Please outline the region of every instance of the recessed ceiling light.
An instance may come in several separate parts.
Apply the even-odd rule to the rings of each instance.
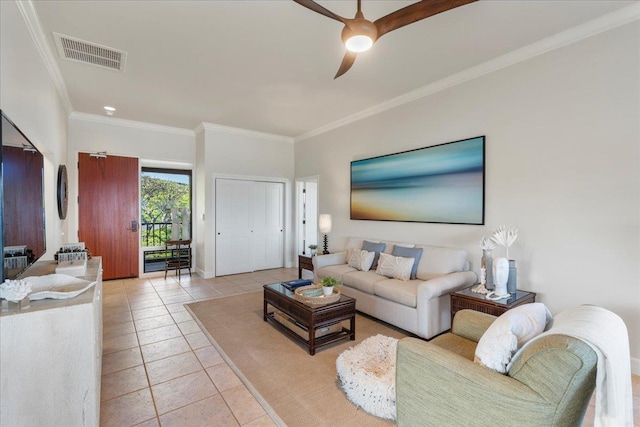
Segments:
[[[112,116],[116,110],[114,107],[106,106],[103,107],[107,115]]]

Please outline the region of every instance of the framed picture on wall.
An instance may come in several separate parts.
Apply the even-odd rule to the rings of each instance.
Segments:
[[[351,220],[370,220],[482,225],[484,221],[485,171],[485,135],[463,140],[351,162]]]

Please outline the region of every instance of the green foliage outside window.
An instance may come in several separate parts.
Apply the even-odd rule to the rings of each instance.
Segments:
[[[166,240],[171,237],[171,210],[176,207],[180,213],[185,208],[190,211],[190,196],[191,192],[190,185],[174,181],[167,179],[163,179],[147,175],[143,172],[141,179],[141,219],[142,225],[141,232],[142,246],[162,246]],[[146,227],[145,224],[158,224],[153,227]]]

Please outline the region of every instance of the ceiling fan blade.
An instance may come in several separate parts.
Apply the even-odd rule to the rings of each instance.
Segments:
[[[398,10],[378,19],[374,23],[378,30],[378,38],[389,32],[412,23],[449,10],[477,1],[478,0],[423,0]]]
[[[335,20],[346,24],[346,19],[330,11],[312,0],[292,0],[295,2],[313,11],[330,18]]]
[[[338,71],[335,76],[334,79],[338,78],[349,70],[355,61],[356,57],[356,53],[350,51],[346,51],[346,52]]]

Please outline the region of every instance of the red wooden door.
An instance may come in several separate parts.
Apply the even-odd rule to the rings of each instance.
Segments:
[[[79,202],[79,241],[83,241],[93,255],[102,256],[103,276],[105,280],[138,276],[139,266],[139,172],[138,159],[118,156],[93,157],[85,153],[79,153],[78,172],[79,182],[78,186]]]

